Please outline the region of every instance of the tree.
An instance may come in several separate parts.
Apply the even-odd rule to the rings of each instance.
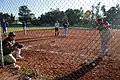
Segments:
[[[13,16],[12,12],[10,16],[10,21],[9,22],[10,24],[14,22],[15,20],[15,16]]]
[[[95,7],[96,6],[92,5],[92,10],[91,11],[92,17],[91,15],[92,22],[94,19],[95,14],[94,13]]]
[[[111,23],[115,22],[114,21],[115,16],[116,17],[117,14],[118,16],[117,12],[118,12],[116,8],[117,7],[111,7],[107,12],[107,14],[106,19]]]
[[[120,7],[117,3],[116,7],[111,7],[106,13],[106,20],[108,20],[111,24],[118,23],[119,23],[120,15]]]
[[[117,14],[115,18],[114,19],[114,23],[113,24],[119,27],[120,25],[120,5],[118,3],[116,6]]]
[[[104,4],[101,8],[102,13],[103,11],[103,16],[106,16],[106,11],[105,6]]]
[[[10,16],[8,13],[4,13],[0,12],[0,21],[1,21],[5,20],[9,22],[10,25],[13,21],[14,23],[15,16],[13,16],[12,12]]]
[[[3,19],[6,20],[10,20],[10,15],[8,13],[4,13],[3,15]]]
[[[96,5],[98,6],[95,6],[96,11],[95,15],[96,13],[96,19],[99,18],[99,14],[100,6],[101,3],[100,2]]]
[[[29,10],[28,7],[25,5],[19,7],[19,11],[18,16],[19,14],[19,19],[21,22],[25,21],[26,22],[31,21],[31,19],[34,14],[29,12],[31,12],[30,8]]]
[[[65,13],[67,17],[70,24],[71,25],[78,24],[78,23],[80,19],[81,17],[82,19],[82,14],[81,16],[82,11],[81,13],[82,9],[81,10],[81,11],[78,9],[73,9],[75,10],[71,9],[69,9],[65,11]]]
[[[0,23],[3,19],[3,14],[4,13],[0,12]]]
[[[75,10],[69,9],[65,11],[65,13],[67,17],[70,24],[71,25],[73,25],[76,21],[76,17],[74,11]]]
[[[53,9],[55,10],[52,9],[51,11],[41,15],[41,17],[39,17],[40,23],[43,24],[49,24],[53,25],[57,20],[60,22],[62,22],[63,18],[64,18],[65,14],[63,11],[59,11],[59,9]]]

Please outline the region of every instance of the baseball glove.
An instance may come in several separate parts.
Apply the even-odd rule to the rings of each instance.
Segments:
[[[19,49],[23,48],[23,45],[22,44],[18,44],[17,48],[21,48]]]

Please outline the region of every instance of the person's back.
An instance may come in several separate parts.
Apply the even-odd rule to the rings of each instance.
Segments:
[[[6,22],[2,22],[1,25],[1,26],[4,30],[6,27]]]
[[[69,27],[69,24],[66,20],[63,24],[64,29],[65,28]]]
[[[5,23],[7,28],[9,25],[9,24],[6,20]]]
[[[1,21],[2,32],[3,30],[3,35],[6,36],[7,32],[8,22],[4,21],[2,23]]]
[[[58,28],[59,26],[59,22],[56,22],[55,24],[55,28]]]
[[[8,36],[7,38],[2,41],[3,51],[3,55],[6,55],[11,54],[12,50],[13,52],[12,46],[15,45],[15,40],[10,40]]]

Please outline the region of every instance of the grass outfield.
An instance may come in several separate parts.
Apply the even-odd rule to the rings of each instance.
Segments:
[[[7,29],[8,32],[6,33],[18,31],[22,31],[23,29],[23,27],[8,27],[8,31]],[[55,27],[27,27],[27,30],[31,30],[42,29],[53,29]],[[0,25],[0,36],[2,33],[2,29]]]
[[[27,27],[27,30],[31,30],[42,29],[53,29],[55,27]],[[9,27],[8,30],[8,32],[13,31],[19,31],[23,30],[23,27]]]
[[[8,32],[9,32],[22,31],[23,29],[23,27],[8,27]],[[42,29],[54,29],[54,27],[27,27],[27,30],[31,30]],[[78,27],[69,27],[69,29],[93,29],[95,28],[90,28]],[[0,27],[0,33],[2,33],[2,29]],[[118,29],[113,29],[116,30],[120,30]],[[64,27],[59,27],[62,28]]]
[[[27,30],[31,30],[42,29],[54,29],[54,27],[27,27]],[[8,27],[8,32],[15,31],[22,31],[23,29],[23,27]],[[70,29],[74,29],[72,28],[77,29],[90,29],[88,28],[76,27],[69,27]],[[59,27],[62,28],[64,27]],[[0,31],[1,31],[1,30],[0,29]]]

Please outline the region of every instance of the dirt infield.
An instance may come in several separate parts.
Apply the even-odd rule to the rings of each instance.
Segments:
[[[86,30],[70,29],[69,31],[69,35],[66,37],[63,36],[62,32],[64,31],[60,30],[60,35],[58,36],[54,36],[54,30],[35,30],[27,31],[27,36],[26,34],[25,36],[23,31],[16,32],[17,36],[16,35],[16,40],[21,43],[25,46],[23,50],[22,49],[22,54],[24,57],[24,59],[20,61],[16,62],[23,68],[27,68],[34,69],[32,68],[39,70],[42,75],[55,76],[60,76],[68,74],[82,67],[80,65],[85,62],[91,61],[96,58],[99,54],[100,50],[100,36],[98,31],[94,30]],[[120,70],[119,72],[120,66],[120,58],[119,60],[120,54],[120,36],[119,38],[120,33],[119,31],[115,31],[114,29],[113,33],[114,35],[109,44],[109,55],[104,59],[100,63],[100,64],[91,71],[81,78],[81,79],[86,80],[119,80],[120,78]],[[1,78],[3,76],[1,75],[0,75]],[[46,78],[47,79],[42,79],[44,80],[48,79]]]

